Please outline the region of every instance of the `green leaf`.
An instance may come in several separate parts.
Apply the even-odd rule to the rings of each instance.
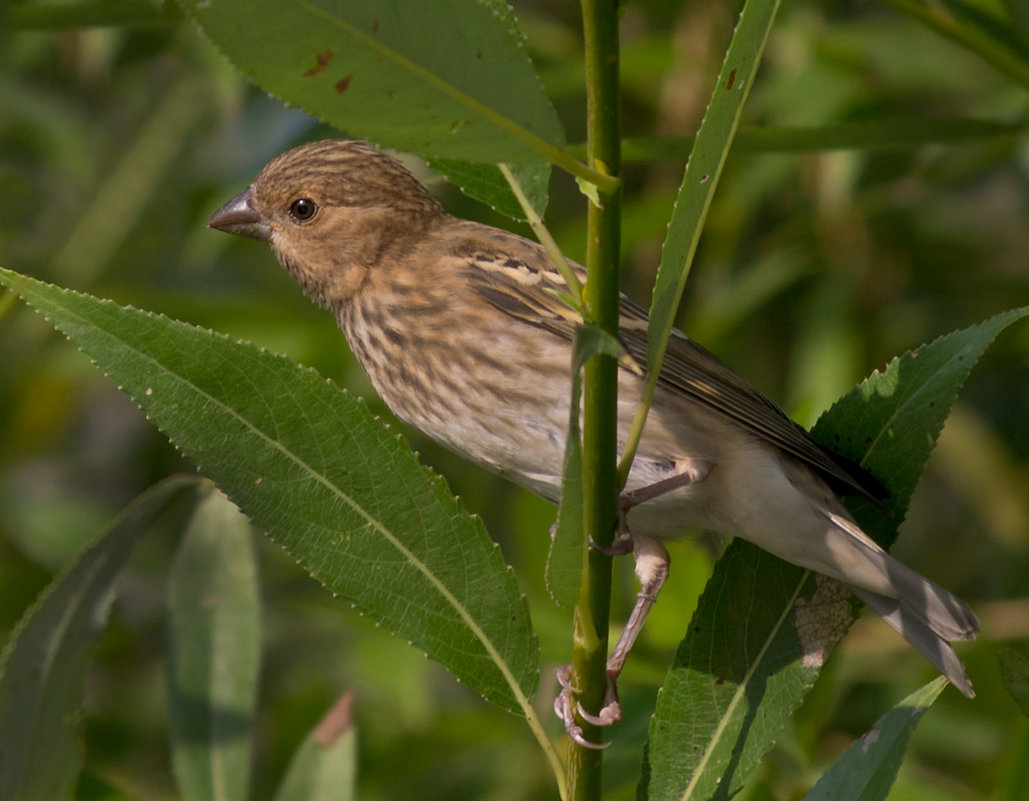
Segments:
[[[779,6],[779,0],[747,0],[742,10],[715,88],[700,126],[684,173],[668,230],[654,287],[648,334],[647,367],[656,374],[666,347],[705,220],[726,159],[731,148],[744,104],[754,81],[764,48]]]
[[[415,3],[392,0],[182,0],[185,8],[207,35],[245,75],[267,91],[353,135],[433,159],[453,159],[471,162],[541,162],[550,160],[563,143],[563,133],[555,111],[543,91],[526,52],[512,9],[503,0],[425,0]]]
[[[836,641],[844,634],[854,615],[849,593],[835,582],[816,577],[741,540],[735,540],[717,564],[659,696],[644,762],[645,798],[656,799],[729,798],[740,786],[812,685]],[[816,438],[872,470],[894,495],[886,507],[864,501],[847,502],[864,529],[881,541],[892,542],[918,476],[961,385],[984,350],[1005,327],[1029,314],[1029,307],[1003,313],[980,324],[944,336],[892,362],[883,373],[873,374],[826,412],[815,427]]]
[[[86,667],[94,646],[104,632],[115,583],[139,539],[173,494],[196,483],[196,478],[179,476],[165,480],[146,492],[122,512],[107,531],[40,595],[39,600],[23,615],[3,655],[0,690],[0,797],[7,801],[55,801],[72,798],[82,761],[80,716]]]
[[[400,437],[374,418],[365,405],[309,369],[296,366],[284,358],[183,323],[48,285],[0,268],[0,278],[81,347],[113,378],[188,457],[194,460],[253,521],[290,552],[316,578],[388,630],[421,648],[474,690],[497,703],[536,718],[528,701],[538,682],[538,646],[511,570],[477,518],[469,516],[441,479],[422,466]]]
[[[762,54],[781,0],[745,0],[714,89],[697,133],[675,202],[655,281],[648,325],[647,356],[648,375],[639,407],[620,459],[618,469],[624,486],[643,433],[646,419],[661,372],[661,366],[703,227],[724,165],[732,146],[744,104],[755,79]]]
[[[275,801],[349,801],[356,797],[356,733],[351,717],[353,694],[348,691],[306,737],[291,760],[284,779],[275,797]]]
[[[833,801],[844,798],[854,801],[880,801],[886,798],[893,784],[911,736],[921,719],[946,685],[946,678],[939,677],[910,695],[879,719],[865,735],[842,754],[808,794],[807,801]]]
[[[998,649],[997,659],[1003,684],[1016,703],[1023,715],[1029,717],[1029,659],[1023,654],[1009,647]]]
[[[445,176],[449,181],[459,186],[470,196],[488,205],[496,211],[513,219],[524,220],[526,215],[497,165],[438,159],[432,159],[430,165]],[[538,215],[542,217],[547,207],[550,171],[549,164],[514,164],[508,166],[518,179],[527,198]]]
[[[498,162],[515,163],[538,213],[545,211],[551,161],[572,162],[561,150],[564,138],[562,127],[536,75],[511,8],[502,0],[432,0],[420,3],[374,0],[291,0],[285,4],[274,0],[221,0],[217,3],[181,0],[208,36],[248,77],[267,91],[352,135],[425,157],[468,194],[512,217],[521,217],[520,207],[494,165]]]
[[[999,314],[977,325],[947,334],[894,360],[882,371],[877,371],[835,403],[817,422],[811,433],[817,441],[866,468],[890,491],[891,497],[884,505],[862,498],[848,499],[848,506],[864,530],[884,546],[892,544],[925,464],[961,387],[982,354],[999,333],[1012,323],[1029,315],[1029,306]]]
[[[196,508],[175,557],[169,583],[170,630],[169,645],[169,710],[173,765],[180,796],[186,801],[242,801],[248,797],[254,712],[256,703],[260,642],[257,572],[249,523],[227,499],[211,487]]]
[[[807,573],[744,541],[735,540],[720,559],[706,587],[658,698],[644,761],[644,799],[729,799],[767,750],[795,705],[790,700],[813,682],[818,670],[798,665],[802,653],[791,619],[793,606],[805,584]]]
[[[581,193],[589,200],[592,205],[598,208],[602,208],[598,188],[595,184],[583,178],[577,178],[577,184]]]
[[[995,785],[997,789],[995,796],[1000,801],[1025,801],[1025,791],[1029,784],[1029,724],[1023,721],[1021,726],[1016,727],[1012,733],[1010,748],[1008,752],[1008,766],[1003,776],[998,776]]]

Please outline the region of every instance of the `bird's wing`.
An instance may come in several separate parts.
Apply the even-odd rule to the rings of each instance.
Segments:
[[[676,330],[670,338],[658,384],[727,417],[759,437],[812,466],[839,489],[879,499],[887,497],[881,485],[861,468],[815,444],[808,433],[767,397],[705,349]],[[454,254],[471,268],[464,271],[470,286],[484,299],[503,313],[571,341],[582,318],[559,296],[568,291],[559,272],[539,268],[542,253],[520,238],[512,236],[519,246],[512,249],[510,241],[494,243],[479,238]],[[646,370],[648,312],[623,295],[620,300],[620,342],[636,364]]]
[[[733,420],[746,429],[815,468],[835,487],[847,494],[863,494],[875,500],[884,500],[888,494],[879,482],[858,465],[822,447],[812,439],[806,430],[794,421],[776,404],[715,356],[674,328],[662,364],[659,383],[671,391],[680,393]],[[641,366],[646,366],[648,312],[622,295],[620,304],[622,344]]]
[[[452,253],[467,267],[463,273],[470,287],[482,298],[499,310],[516,319],[551,332],[570,341],[574,339],[575,329],[583,322],[581,316],[561,297],[568,294],[568,288],[560,274],[549,267],[549,261],[540,247],[512,234],[502,239],[480,238],[467,240]],[[580,272],[581,267],[573,265]]]

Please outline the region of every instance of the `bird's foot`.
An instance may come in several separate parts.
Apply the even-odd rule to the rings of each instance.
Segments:
[[[554,712],[561,720],[569,737],[581,747],[592,749],[606,748],[607,744],[592,743],[585,736],[580,720],[597,727],[609,726],[621,720],[622,712],[617,690],[617,678],[668,573],[668,553],[657,540],[645,536],[638,544],[629,529],[627,521],[628,512],[636,505],[664,493],[688,484],[690,479],[681,475],[621,496],[618,509],[617,535],[609,546],[601,546],[590,536],[590,546],[595,550],[611,557],[636,552],[637,573],[643,584],[627,624],[606,665],[606,683],[604,704],[595,714],[585,710],[578,698],[579,689],[571,684],[572,665],[562,666],[556,673],[561,690],[554,702]]]
[[[620,528],[619,532],[610,545],[604,546],[599,544],[590,536],[589,541],[590,547],[602,554],[613,557],[624,555],[630,553],[634,550],[634,542],[631,532],[626,528]]]
[[[619,499],[616,535],[609,545],[603,546],[599,544],[590,535],[589,540],[590,547],[602,554],[613,557],[625,555],[634,551],[634,540],[627,521],[627,513],[636,503],[623,494]]]
[[[600,750],[607,748],[611,743],[594,743],[586,738],[581,726],[575,716],[595,726],[604,727],[620,722],[622,714],[616,686],[616,677],[608,675],[604,706],[595,714],[588,712],[576,698],[578,691],[571,683],[571,664],[557,668],[556,674],[558,682],[562,688],[554,703],[555,714],[561,719],[569,738],[585,749]]]

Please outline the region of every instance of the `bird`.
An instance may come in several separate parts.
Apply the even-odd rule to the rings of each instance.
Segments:
[[[213,229],[265,242],[310,299],[332,313],[379,396],[401,421],[466,458],[552,502],[559,501],[569,414],[573,339],[583,317],[561,297],[567,286],[544,247],[515,233],[453,216],[399,161],[365,141],[330,139],[301,144],[270,161],[244,191],[221,206],[207,222]],[[621,551],[633,551],[640,590],[633,612],[607,663],[608,689],[602,710],[590,714],[575,701],[567,670],[558,674],[563,688],[554,706],[573,740],[593,748],[576,717],[603,726],[621,718],[615,682],[670,568],[665,542],[699,529],[742,538],[784,559],[842,583],[904,637],[969,698],[975,692],[951,643],[974,638],[980,625],[970,607],[950,592],[892,557],[862,530],[843,504],[839,494],[883,495],[882,487],[861,468],[821,446],[770,399],[677,328],[670,339],[643,434],[622,495]],[[618,372],[618,445],[624,446],[645,379],[648,313],[623,294],[619,300],[619,340],[626,355]]]

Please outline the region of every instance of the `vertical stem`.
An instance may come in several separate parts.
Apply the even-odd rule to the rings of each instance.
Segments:
[[[601,546],[611,543],[616,522],[618,485],[616,462],[617,409],[617,363],[611,356],[593,356],[585,366],[583,435],[584,529]],[[618,0],[582,0],[587,82],[587,166],[616,177],[620,174],[620,127],[618,27]],[[583,707],[595,713],[604,703],[611,582],[611,558],[590,549],[576,613],[573,649],[574,678]],[[609,191],[597,187],[599,204],[590,203],[588,211],[587,276],[584,298],[585,320],[617,335],[620,249],[620,182]],[[572,744],[569,759],[569,798],[593,801],[601,797],[601,753]],[[588,740],[598,742],[603,734],[589,725],[583,727]]]

